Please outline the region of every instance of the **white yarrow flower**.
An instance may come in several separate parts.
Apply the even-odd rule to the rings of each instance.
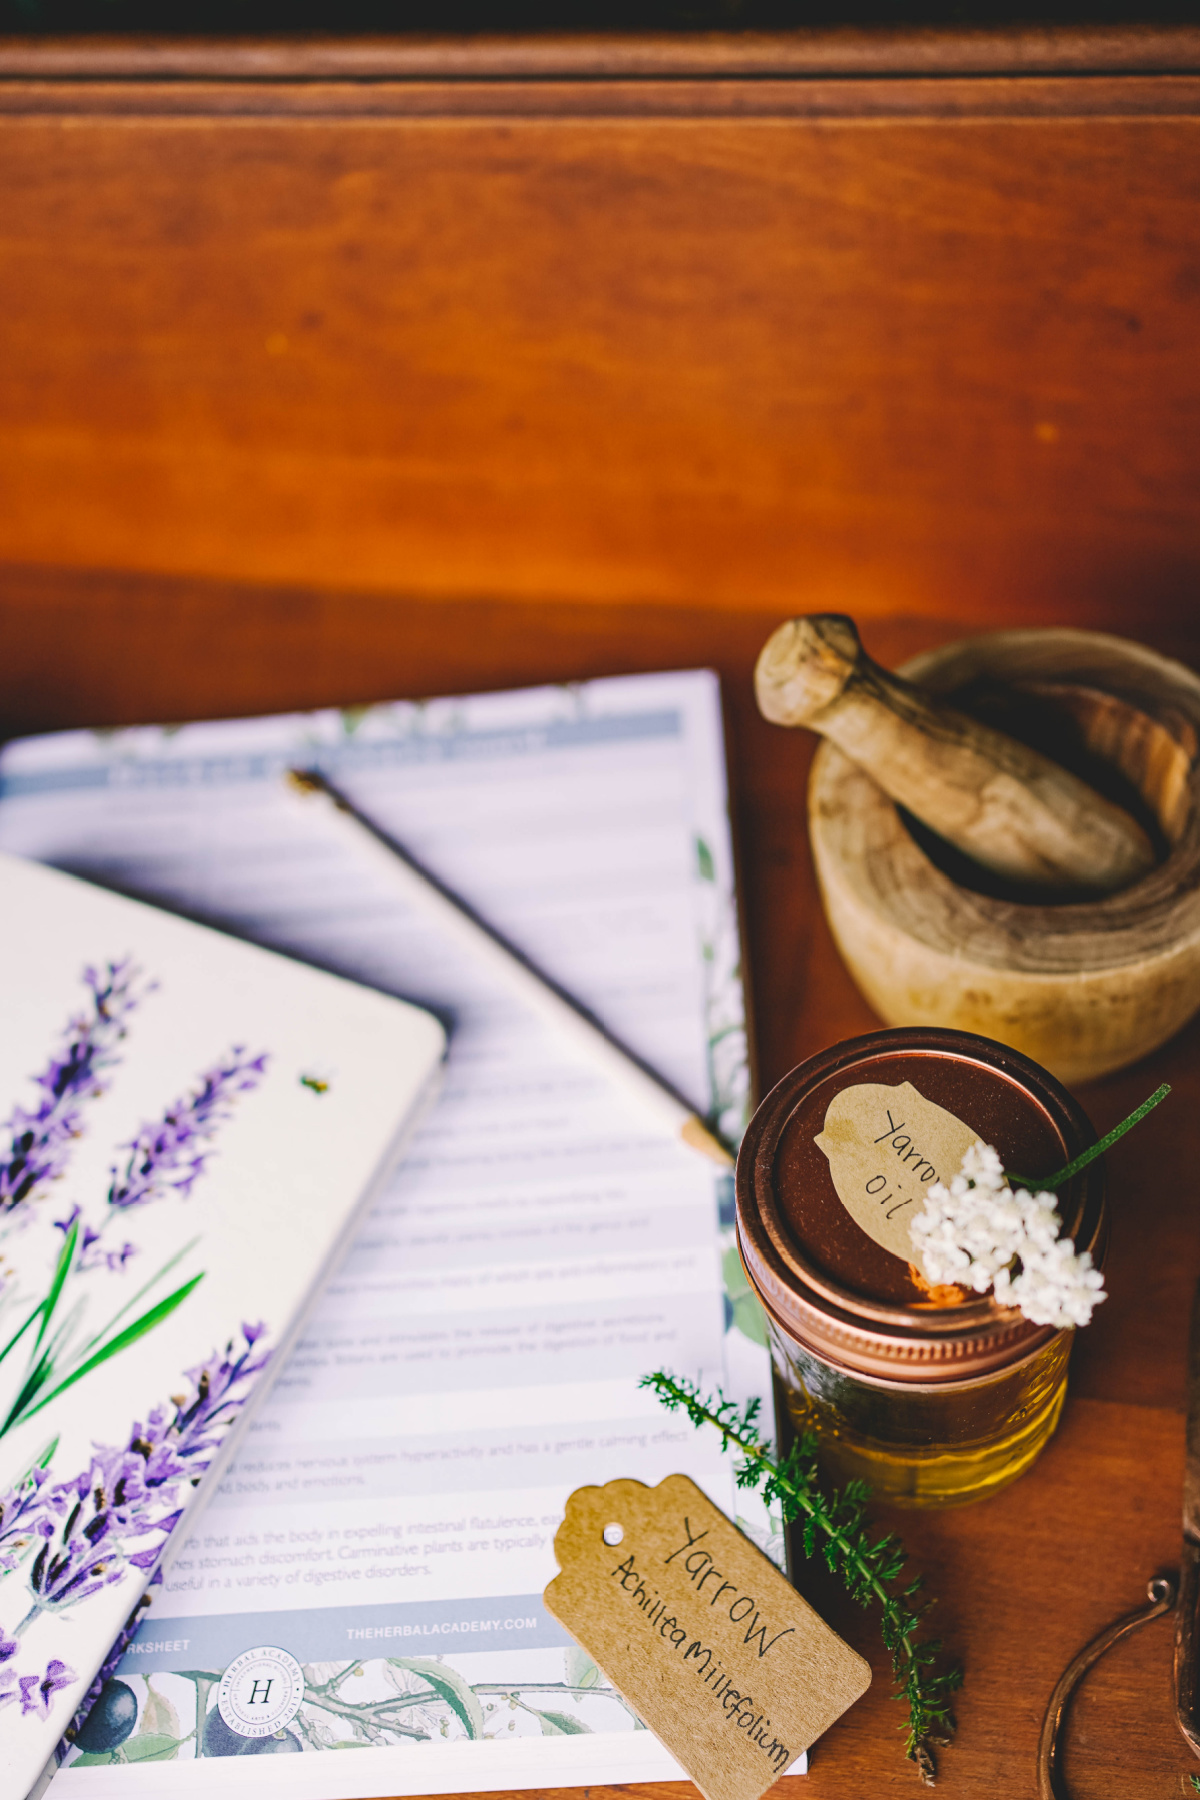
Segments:
[[[990,1287],[1000,1305],[1017,1307],[1032,1323],[1062,1327],[1086,1325],[1105,1295],[1102,1274],[1094,1268],[1089,1252],[1076,1253],[1072,1240],[1060,1238],[1061,1222],[1054,1193],[1011,1189],[996,1149],[977,1140],[963,1157],[960,1173],[947,1186],[940,1182],[929,1187],[924,1210],[912,1221],[911,1236],[925,1277],[933,1286],[962,1285],[984,1294]]]

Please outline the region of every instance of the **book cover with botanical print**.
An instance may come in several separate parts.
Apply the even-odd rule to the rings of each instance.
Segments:
[[[211,1480],[366,1200],[394,1162],[409,1124],[435,1082],[444,1050],[444,1030],[428,1012],[14,857],[0,857],[0,1670],[0,1792],[17,1800],[35,1784],[65,1733],[80,1722],[130,1619],[137,1620],[171,1534]]]

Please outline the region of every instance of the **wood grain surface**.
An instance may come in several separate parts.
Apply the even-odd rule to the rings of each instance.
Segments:
[[[1187,606],[1200,571],[1195,460],[1200,364],[1193,351],[1200,278],[1200,81],[1194,32],[1152,71],[1096,50],[1097,72],[1068,76],[1044,53],[1036,73],[932,71],[914,52],[885,69],[843,52],[837,65],[701,68],[541,62],[525,80],[510,48],[441,69],[433,55],[373,78],[326,48],[313,74],[286,57],[143,56],[136,73],[50,45],[9,52],[0,86],[0,559],[470,599],[477,595],[987,616],[998,606],[1028,622],[1083,601],[1110,624],[1146,597]]]
[[[375,595],[0,568],[0,720],[7,731],[89,723],[106,724],[429,694],[685,665],[715,666],[723,678],[761,1089],[816,1049],[875,1024],[833,950],[816,893],[805,834],[805,784],[813,741],[760,719],[751,693],[754,658],[779,614],[715,608],[403,600]],[[1043,1705],[1064,1663],[1103,1623],[1138,1604],[1146,1578],[1178,1561],[1186,1319],[1199,1264],[1192,1122],[1200,1110],[1200,1027],[1193,1027],[1146,1062],[1081,1094],[1099,1130],[1112,1125],[1164,1078],[1176,1089],[1152,1122],[1110,1153],[1114,1228],[1108,1300],[1077,1348],[1065,1424],[1043,1462],[1012,1490],[972,1509],[896,1520],[938,1601],[938,1627],[967,1668],[957,1744],[943,1754],[940,1790],[964,1800],[1033,1800],[1036,1738]],[[1183,1793],[1189,1757],[1171,1719],[1171,1627],[1159,1624],[1119,1649],[1084,1686],[1068,1727],[1067,1768],[1075,1800],[1153,1800]],[[818,1570],[800,1572],[804,1592],[876,1667],[873,1690],[817,1747],[810,1776],[781,1783],[791,1800],[862,1800],[921,1792],[899,1749],[898,1722],[872,1620],[848,1607]],[[962,632],[964,620],[892,617],[865,630],[866,648],[887,665]],[[1167,652],[1200,664],[1200,616],[1183,622],[1145,612],[1127,626]],[[645,1800],[696,1800],[681,1783],[644,1789]],[[591,1788],[586,1800],[614,1800],[617,1790]],[[1085,607],[1058,621],[1094,623]]]
[[[723,677],[761,1088],[818,1048],[875,1023],[832,949],[816,893],[804,829],[808,736],[770,727],[755,713],[750,674],[765,636],[790,611],[851,610],[885,665],[972,629],[1049,622],[1114,628],[1200,663],[1196,312],[1200,283],[1195,35],[1026,34],[941,38],[693,39],[686,57],[661,40],[491,45],[0,45],[0,731],[287,709],[706,663]],[[1200,1262],[1191,1125],[1200,1110],[1200,1026],[1082,1095],[1103,1130],[1165,1078],[1176,1093],[1110,1160],[1115,1218],[1108,1301],[1078,1347],[1064,1427],[1040,1466],[1014,1489],[971,1510],[900,1521],[967,1679],[939,1787],[962,1800],[1033,1800],[1037,1722],[1063,1663],[1178,1555],[1186,1314]],[[1080,1692],[1067,1735],[1067,1772],[1077,1800],[1185,1793],[1189,1758],[1171,1722],[1169,1627],[1158,1625],[1121,1647]],[[804,1590],[876,1665],[875,1687],[817,1747],[810,1777],[783,1783],[790,1800],[915,1796],[873,1626],[806,1569]],[[695,1800],[682,1784],[644,1789],[646,1800]]]

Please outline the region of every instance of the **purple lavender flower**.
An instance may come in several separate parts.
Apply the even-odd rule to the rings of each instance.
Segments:
[[[41,1611],[62,1611],[123,1578],[126,1568],[153,1569],[166,1538],[181,1515],[177,1489],[192,1477],[192,1467],[181,1459],[166,1408],[156,1408],[145,1425],[136,1422],[124,1447],[95,1447],[89,1466],[76,1477],[53,1490],[49,1503],[64,1522],[42,1530],[47,1539],[28,1573],[34,1605],[22,1626]]]
[[[53,1532],[52,1514],[54,1509],[49,1471],[35,1467],[28,1475],[0,1496],[0,1576],[10,1573],[18,1566],[26,1550],[35,1539]],[[0,1640],[4,1636],[0,1627]]]
[[[110,1272],[119,1272],[138,1251],[135,1245],[127,1241],[118,1249],[103,1249],[101,1232],[85,1222],[75,1266],[79,1274],[103,1267]],[[54,1228],[66,1236],[82,1214],[82,1209],[77,1202],[64,1219],[54,1221]]]
[[[44,1183],[63,1173],[73,1140],[81,1134],[82,1101],[105,1092],[108,1083],[101,1073],[119,1060],[115,1049],[126,1033],[126,1019],[145,994],[133,991],[139,973],[129,957],[107,964],[102,972],[87,967],[82,976],[91,993],[92,1013],[78,1015],[70,1020],[59,1050],[35,1081],[42,1098],[34,1113],[16,1106],[4,1126],[10,1140],[6,1156],[0,1162],[0,1215],[11,1212]]]
[[[9,1666],[20,1645],[0,1627],[0,1709],[12,1702],[20,1701],[22,1717],[32,1713],[42,1720],[47,1719],[52,1708],[54,1694],[60,1689],[70,1685],[76,1678],[76,1672],[58,1658],[50,1659],[43,1676],[36,1673],[23,1675],[13,1666]]]
[[[127,1560],[119,1533],[121,1518],[105,1486],[106,1462],[114,1453],[102,1452],[79,1477],[56,1490],[53,1499],[62,1503],[56,1510],[69,1506],[61,1526],[55,1520],[30,1568],[28,1579],[34,1603],[18,1631],[43,1611],[59,1611],[122,1579]]]
[[[19,1677],[19,1682],[22,1716],[33,1713],[42,1721],[47,1720],[52,1709],[54,1696],[60,1689],[70,1686],[76,1678],[76,1672],[60,1659],[52,1658],[48,1663],[43,1676],[27,1675]]]
[[[224,1058],[201,1076],[198,1090],[170,1106],[159,1123],[144,1126],[126,1147],[131,1152],[120,1175],[114,1166],[107,1200],[110,1207],[126,1210],[172,1194],[187,1198],[212,1152],[200,1148],[230,1114],[235,1095],[255,1088],[266,1070],[267,1054],[248,1059],[242,1046],[234,1046]]]
[[[14,1666],[8,1666],[19,1650],[19,1642],[15,1637],[11,1638],[0,1624],[0,1708],[19,1698],[19,1672]]]
[[[244,1347],[236,1349],[232,1339],[222,1352],[216,1351],[205,1363],[185,1372],[194,1392],[172,1399],[177,1411],[172,1426],[176,1439],[176,1453],[195,1481],[203,1470],[250,1393],[252,1384],[270,1362],[270,1349],[254,1350],[266,1327],[261,1321],[255,1325],[242,1324]]]
[[[95,1448],[87,1470],[50,1491],[35,1531],[45,1540],[28,1574],[33,1603],[18,1631],[43,1611],[62,1611],[121,1579],[127,1568],[154,1569],[166,1540],[183,1513],[187,1486],[198,1482],[272,1353],[254,1349],[265,1327],[243,1325],[244,1347],[235,1350],[233,1342],[187,1373],[192,1391],[172,1399],[172,1408],[156,1406],[144,1423],[135,1421],[125,1446]]]
[[[258,1377],[270,1361],[271,1351],[254,1349],[266,1328],[261,1324],[243,1326],[244,1347],[235,1347],[232,1340],[203,1363],[185,1372],[191,1391],[172,1397],[171,1408],[155,1407],[144,1424],[135,1422],[126,1451],[100,1453],[122,1460],[109,1466],[113,1492],[122,1507],[134,1506],[140,1517],[148,1517],[154,1494],[172,1494],[183,1480],[195,1485],[208,1465]]]

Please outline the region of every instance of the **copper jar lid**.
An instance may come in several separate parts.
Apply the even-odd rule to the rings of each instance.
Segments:
[[[1012,1365],[1037,1351],[1056,1334],[1056,1327],[1033,1325],[1019,1312],[962,1289],[932,1298],[917,1270],[867,1235],[838,1196],[826,1156],[816,1144],[832,1099],[844,1089],[868,1082],[895,1088],[907,1082],[998,1151],[1005,1166],[1033,1178],[1049,1176],[1094,1142],[1096,1134],[1081,1107],[1052,1075],[1021,1053],[977,1035],[947,1029],[905,1028],[875,1032],[836,1045],[795,1068],[762,1100],[743,1139],[736,1172],[738,1245],[748,1278],[779,1334],[844,1369],[897,1382],[926,1384],[969,1379]],[[1099,1158],[1057,1195],[1063,1234],[1101,1263],[1107,1240],[1103,1161]],[[938,1171],[947,1182],[957,1169]]]

